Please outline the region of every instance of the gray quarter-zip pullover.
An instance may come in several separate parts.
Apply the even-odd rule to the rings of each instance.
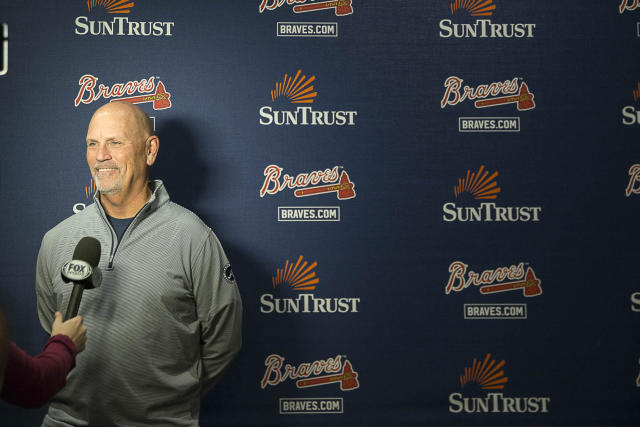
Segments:
[[[86,350],[78,355],[76,368],[69,375],[66,387],[53,398],[43,425],[104,426],[198,426],[200,396],[215,383],[241,347],[241,298],[227,259],[217,237],[195,214],[171,201],[161,181],[150,182],[153,195],[135,217],[119,242],[96,195],[93,204],[62,222],[44,235],[37,262],[36,285],[39,318],[45,330],[50,333],[55,311],[65,312],[73,285],[64,283],[61,277],[61,267],[71,259],[76,245],[83,236],[93,236],[101,242],[100,268],[103,274],[102,287],[84,292],[79,310],[88,329]]]

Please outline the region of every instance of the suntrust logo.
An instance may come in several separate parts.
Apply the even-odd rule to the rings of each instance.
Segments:
[[[450,4],[451,14],[453,14],[457,11],[461,10],[465,10],[472,16],[491,16],[496,8],[496,4],[493,4],[493,0],[455,0]]]
[[[542,206],[500,206],[492,202],[482,202],[477,206],[456,206],[456,202],[448,202],[443,205],[443,221],[449,222],[539,222]],[[455,199],[467,194],[477,200],[495,200],[501,190],[496,181],[497,171],[490,173],[481,165],[477,172],[467,171],[466,176],[459,178],[457,184],[453,187]]]
[[[273,125],[284,126],[332,126],[355,125],[355,119],[358,111],[348,110],[315,110],[310,106],[299,106],[293,110],[286,110],[278,111],[269,106],[262,106],[259,111],[259,123],[264,126]],[[295,105],[309,105],[314,103],[317,93],[314,87],[315,76],[308,77],[299,69],[295,76],[284,75],[282,81],[277,81],[274,88],[270,92],[272,102],[283,100]]]
[[[136,104],[145,103],[152,103],[153,109],[158,110],[170,108],[172,104],[170,100],[171,94],[167,92],[163,83],[158,80],[157,86],[155,82],[156,77],[150,77],[145,79],[130,81],[123,83],[116,83],[111,86],[101,84],[97,86],[98,78],[90,74],[85,74],[80,78],[78,83],[80,88],[74,102],[76,108],[81,104],[89,104],[102,98],[106,99],[113,98],[110,102],[117,101],[122,101]],[[132,95],[139,94],[135,96],[121,97],[124,95]]]
[[[78,16],[75,20],[75,34],[80,35],[103,36],[173,36],[172,31],[175,23],[167,21],[135,21],[123,16],[116,16],[109,20],[91,20],[86,16]],[[108,15],[116,15],[129,14],[135,5],[134,1],[124,0],[87,0],[87,10],[91,13],[98,13],[102,11]]]
[[[330,314],[357,313],[360,298],[319,298],[308,291],[315,291],[319,280],[314,270],[317,266],[317,262],[309,263],[300,255],[295,264],[286,259],[284,267],[276,270],[276,274],[272,278],[272,287],[275,291],[278,288],[287,287],[296,294],[295,297],[278,297],[270,293],[263,294],[260,298],[261,307],[260,311],[264,314],[304,314],[317,313]]]
[[[550,397],[520,397],[506,396],[501,392],[489,392],[483,396],[466,397],[460,392],[449,394],[449,413],[490,413],[494,414],[503,413],[515,414],[520,413],[549,413]],[[464,369],[464,373],[459,378],[460,384],[463,389],[470,386],[476,386],[476,390],[503,390],[508,381],[504,371],[505,360],[498,362],[488,353],[483,360],[474,358],[471,366]]]
[[[640,312],[640,292],[635,292],[631,294],[631,310],[634,312]]]
[[[108,13],[113,14],[128,14],[134,6],[135,4],[134,2],[127,0],[87,0],[87,7],[89,11],[95,8],[101,8],[105,9]]]
[[[634,105],[630,105],[623,107],[622,112],[622,123],[625,125],[632,125],[640,123],[640,109],[637,109],[635,105],[637,105],[640,98],[640,81],[639,81],[636,88],[633,89],[633,93]]]
[[[533,38],[536,24],[530,23],[495,23],[488,19],[477,19],[471,23],[455,23],[450,19],[442,19],[439,24],[440,31],[439,33],[440,37],[445,38],[453,37],[458,38]],[[492,16],[496,6],[492,0],[456,0],[451,2],[449,8],[452,15],[467,13],[470,17],[487,17]]]
[[[74,213],[78,213],[86,208],[87,204],[91,203],[93,199],[93,195],[96,191],[96,187],[95,183],[93,179],[91,179],[88,185],[85,186],[83,195],[84,195],[83,201],[75,204],[74,203],[73,210]]]

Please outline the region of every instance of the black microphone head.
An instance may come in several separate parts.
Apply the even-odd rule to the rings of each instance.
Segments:
[[[100,242],[96,239],[92,237],[86,236],[81,239],[76,246],[73,255],[72,259],[84,261],[91,265],[92,268],[97,266],[99,262],[101,253],[101,247]]]
[[[87,288],[91,288],[99,286],[101,279],[101,274],[97,266],[99,262],[101,251],[101,246],[99,241],[92,237],[83,237],[77,244],[71,261],[64,264],[61,271],[63,281],[67,283],[71,281],[75,283],[83,282]],[[97,276],[92,279],[93,272],[98,270]],[[97,280],[97,285],[91,282]]]

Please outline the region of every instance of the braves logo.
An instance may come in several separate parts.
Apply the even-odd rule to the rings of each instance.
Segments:
[[[468,266],[460,261],[456,261],[451,263],[449,268],[450,276],[445,289],[445,293],[448,294],[452,291],[459,292],[473,285],[480,286],[480,294],[489,294],[521,289],[525,297],[537,296],[542,294],[541,282],[536,276],[533,268],[528,267],[525,273],[524,263],[507,267],[485,270],[481,273],[468,270]],[[510,280],[510,282],[503,282],[506,280]]]
[[[155,85],[155,77],[115,84],[110,87],[102,84],[97,85],[98,78],[90,74],[85,74],[79,80],[80,88],[74,102],[76,107],[81,104],[89,104],[102,98],[106,99],[113,98],[110,102],[117,101],[122,101],[137,104],[141,103],[152,102],[154,110],[159,110],[171,108],[170,93],[166,91],[164,84],[160,81]],[[137,91],[138,96],[121,97],[124,95],[134,95]]]
[[[264,10],[273,10],[282,6],[285,4],[290,5],[297,4],[293,8],[294,13],[302,13],[327,9],[333,9],[336,16],[341,16],[353,14],[352,0],[333,0],[307,4],[307,0],[262,0],[258,10],[261,14]]]
[[[441,102],[441,108],[445,108],[447,105],[454,106],[466,100],[482,99],[474,102],[475,108],[482,108],[507,104],[515,103],[519,111],[528,110],[535,108],[534,95],[529,89],[525,82],[518,83],[518,78],[514,78],[503,82],[493,82],[489,84],[480,85],[474,88],[467,85],[462,86],[463,79],[456,76],[449,76],[444,83],[445,88],[445,92]],[[481,100],[490,96],[494,96],[494,98]]]
[[[340,383],[340,390],[345,391],[359,388],[358,374],[354,371],[350,362],[347,359],[343,365],[342,360],[342,356],[339,355],[334,358],[329,358],[325,360],[317,360],[311,363],[303,363],[296,367],[288,364],[284,364],[285,357],[275,354],[270,354],[265,361],[266,370],[261,383],[262,390],[268,385],[275,386],[289,379],[294,380],[300,378],[306,378],[295,381],[298,388],[304,388],[334,383]],[[313,378],[307,378],[312,375],[317,375]]]
[[[640,181],[640,164],[635,164],[630,167],[629,172],[630,177],[629,182],[625,191],[626,196],[628,197],[632,194],[640,194],[640,186],[636,187],[636,182]]]
[[[631,11],[636,10],[639,6],[640,8],[640,0],[622,0],[619,6],[619,13],[621,14],[626,11]]]
[[[265,179],[260,191],[260,198],[266,194],[274,195],[286,188],[295,189],[294,194],[297,197],[304,197],[308,196],[335,192],[339,200],[351,199],[356,196],[354,188],[355,184],[351,181],[347,172],[343,170],[339,175],[338,172],[338,166],[322,171],[315,171],[308,173],[303,173],[299,174],[295,177],[287,174],[282,174],[283,168],[276,165],[268,165],[264,171]],[[320,182],[330,185],[316,186]],[[314,187],[308,187],[311,183]]]

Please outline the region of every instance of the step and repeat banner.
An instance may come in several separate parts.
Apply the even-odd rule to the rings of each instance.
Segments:
[[[640,425],[640,252],[637,229],[640,195],[640,5],[638,0],[545,1],[539,0],[248,0],[236,1],[67,0],[0,3],[0,231],[0,302],[15,342],[35,356],[47,339],[36,315],[35,262],[43,233],[91,203],[95,189],[85,159],[85,135],[92,113],[104,103],[116,100],[136,103],[152,117],[161,145],[151,176],[163,180],[172,199],[198,214],[216,232],[232,264],[244,303],[243,348],[220,383],[202,399],[200,425]],[[24,410],[1,403],[2,425],[39,425],[47,408]]]

